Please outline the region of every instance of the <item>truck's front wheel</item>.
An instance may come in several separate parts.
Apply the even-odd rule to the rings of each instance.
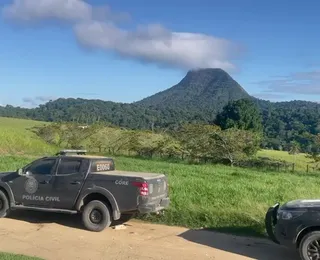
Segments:
[[[7,197],[4,192],[0,190],[0,218],[6,217],[8,213],[9,209],[9,202]]]
[[[98,200],[94,200],[85,205],[84,209],[82,213],[82,219],[83,223],[86,228],[87,229],[91,231],[99,232],[103,230],[111,225],[111,219],[110,212],[106,204]]]
[[[312,231],[314,232],[307,233],[303,238],[301,242],[299,247],[300,255],[301,259],[306,260],[319,259],[320,257],[320,231]]]

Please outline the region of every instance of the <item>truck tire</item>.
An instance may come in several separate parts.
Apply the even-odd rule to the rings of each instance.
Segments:
[[[320,257],[320,231],[313,231],[309,233],[308,233],[303,237],[299,246],[299,249],[300,257],[303,260],[317,259],[313,257],[311,257],[312,254],[319,255]]]
[[[0,190],[0,218],[3,218],[7,216],[8,215],[9,207],[9,202],[7,197],[4,192]]]
[[[110,211],[107,205],[104,203],[98,200],[93,200],[86,204],[82,213],[82,220],[84,225],[86,229],[91,230],[89,231],[99,232],[103,230],[111,225],[111,220]]]

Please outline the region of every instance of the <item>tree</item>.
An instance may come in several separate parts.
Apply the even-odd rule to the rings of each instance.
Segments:
[[[53,124],[49,124],[42,126],[32,128],[31,130],[41,138],[45,141],[50,144],[54,144],[60,147],[65,146],[66,148],[77,149],[83,148],[83,141],[100,131],[102,129],[103,125],[97,123],[89,126],[82,126],[77,124],[69,123],[64,124],[62,123],[55,123]]]
[[[180,142],[171,136],[169,135],[165,135],[164,133],[164,138],[158,142],[158,150],[161,156],[164,156],[168,158],[173,158],[180,157],[182,154],[183,150]]]
[[[220,130],[220,127],[214,125],[192,124],[184,124],[174,136],[180,143],[184,155],[190,156],[192,160],[202,158],[206,158],[210,157],[209,151],[210,149],[210,135],[216,131]]]
[[[153,131],[141,131],[136,137],[138,142],[135,145],[135,150],[139,156],[142,156],[151,158],[157,153],[159,153],[160,145],[163,141],[164,140],[164,136],[160,134],[155,134],[151,132]]]
[[[233,166],[238,162],[256,154],[259,149],[261,140],[261,136],[257,133],[249,131],[237,129],[229,129],[221,131],[217,131],[211,134],[211,148],[210,152],[212,156],[220,160],[225,160],[229,161],[230,165]]]
[[[220,126],[223,130],[231,128],[235,128],[243,130],[250,130],[256,132],[261,132],[263,128],[262,123],[262,117],[258,108],[251,100],[246,99],[242,99],[236,101],[230,102],[223,108],[222,112],[218,114],[216,120],[216,124]]]
[[[312,146],[311,147],[311,148],[306,157],[309,158],[313,159],[316,162],[320,162],[320,134],[317,134],[314,138],[314,142]]]
[[[289,152],[289,154],[294,156],[294,162],[296,162],[296,155],[300,153],[300,146],[298,142],[294,141],[292,141],[290,145]]]

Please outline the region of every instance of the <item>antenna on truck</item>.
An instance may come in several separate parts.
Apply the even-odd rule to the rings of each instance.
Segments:
[[[70,154],[85,155],[87,152],[87,150],[75,150],[65,149],[67,150],[62,150],[55,155],[63,155],[61,156],[65,155]]]

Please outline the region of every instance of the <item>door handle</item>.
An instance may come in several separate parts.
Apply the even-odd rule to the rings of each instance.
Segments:
[[[43,180],[45,181],[41,181],[38,183],[43,184],[49,184],[49,181],[47,180]]]
[[[81,183],[78,181],[73,181],[75,182],[72,182],[69,184],[76,185]]]

